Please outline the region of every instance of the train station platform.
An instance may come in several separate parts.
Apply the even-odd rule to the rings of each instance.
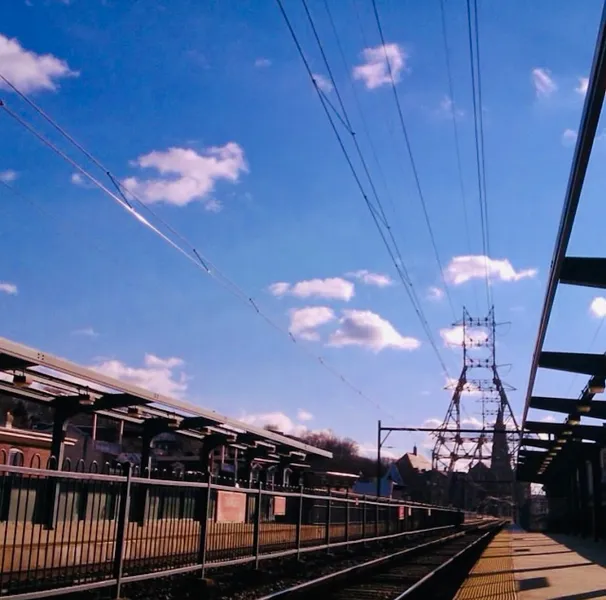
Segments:
[[[571,536],[528,533],[514,526],[499,533],[485,550],[457,594],[454,600],[583,600],[606,599],[606,542],[596,542]]]

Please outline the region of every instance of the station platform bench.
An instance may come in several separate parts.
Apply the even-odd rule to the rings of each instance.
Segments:
[[[454,600],[511,600],[583,600],[606,599],[606,541],[598,542],[571,536],[529,533],[513,526],[498,533],[482,554],[456,595]]]

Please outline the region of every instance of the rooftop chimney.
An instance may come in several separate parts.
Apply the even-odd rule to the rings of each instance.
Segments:
[[[416,445],[414,446],[413,447],[413,455],[415,455],[416,457],[417,453],[417,449]]]

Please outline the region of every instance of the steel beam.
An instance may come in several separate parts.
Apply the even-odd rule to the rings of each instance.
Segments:
[[[566,257],[563,262],[560,277],[560,283],[570,285],[598,288],[606,288],[606,258],[582,257]]]
[[[598,126],[606,89],[606,5],[603,10],[591,68],[585,101],[564,202],[562,214],[551,263],[551,268],[532,360],[522,422],[522,428],[526,420],[539,362],[555,297],[556,289],[561,276],[563,262],[566,254],[592,149]]]
[[[567,352],[558,352],[544,351],[540,353],[538,367],[549,369],[589,375],[606,376],[606,355],[602,354],[579,353]]]
[[[524,438],[519,446],[529,446],[537,448],[542,448],[546,449],[550,448],[553,444],[553,442],[549,440],[538,439],[530,438]]]
[[[580,402],[578,399],[552,397],[532,396],[530,403],[530,407],[536,409],[567,414],[577,413]]]

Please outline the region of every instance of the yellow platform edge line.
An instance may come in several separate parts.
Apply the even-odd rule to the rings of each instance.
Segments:
[[[517,600],[516,584],[513,569],[512,537],[510,531],[501,531],[493,539],[485,549],[456,595],[454,600]]]

